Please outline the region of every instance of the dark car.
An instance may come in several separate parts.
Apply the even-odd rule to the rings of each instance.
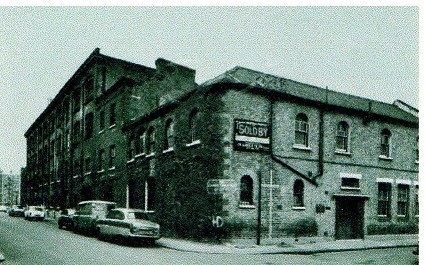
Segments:
[[[58,218],[58,226],[60,229],[65,228],[63,229],[73,230],[74,225],[73,216],[75,212],[75,210],[73,209],[63,209],[65,210],[61,210],[60,215]]]
[[[16,205],[14,205],[9,209],[8,214],[9,216],[18,217],[24,217],[24,207]]]

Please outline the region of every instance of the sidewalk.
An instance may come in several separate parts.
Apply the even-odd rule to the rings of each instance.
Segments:
[[[418,235],[415,234],[403,235],[366,235],[364,239],[342,240],[334,240],[330,238],[326,239],[320,237],[310,238],[301,238],[296,243],[294,238],[276,238],[271,240],[266,238],[261,240],[261,245],[256,245],[255,239],[239,239],[220,244],[196,242],[188,240],[171,238],[161,238],[155,242],[159,246],[186,252],[193,252],[215,254],[299,254],[304,255],[318,253],[359,250],[404,247],[414,247],[418,245]],[[56,222],[57,218],[59,217],[59,213],[46,215],[46,221]]]
[[[157,245],[164,247],[181,251],[217,254],[306,254],[346,251],[387,248],[404,247],[413,247],[418,245],[418,234],[414,235],[386,235],[368,236],[364,239],[344,240],[335,240],[312,242],[295,242],[291,244],[283,242],[288,240],[284,238],[282,243],[259,245],[255,245],[253,240],[239,241],[235,241],[230,243],[218,244],[214,244],[202,243],[180,239],[162,238],[157,241]]]

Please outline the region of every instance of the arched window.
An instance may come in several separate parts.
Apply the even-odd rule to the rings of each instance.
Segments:
[[[295,119],[295,144],[301,146],[308,147],[309,126],[308,122],[308,118],[305,114],[301,113],[298,113]]]
[[[155,143],[155,132],[153,127],[150,127],[148,130],[146,137],[147,137],[146,146],[146,154],[148,155],[152,153],[154,153]]]
[[[145,152],[145,132],[143,128],[137,131],[136,144],[135,149],[136,147],[136,154],[141,154]]]
[[[247,175],[245,175],[241,178],[240,183],[240,205],[253,205],[253,181],[251,177]]]
[[[346,122],[342,121],[338,124],[337,128],[336,139],[336,149],[340,151],[349,152],[349,126]]]
[[[192,143],[200,139],[200,134],[199,136],[200,128],[200,121],[199,123],[200,117],[199,111],[198,109],[194,109],[191,113],[189,117],[189,122],[190,138],[190,142]]]
[[[381,133],[381,151],[380,155],[386,157],[390,157],[390,150],[391,136],[391,132],[387,129],[383,129]]]
[[[294,182],[293,191],[293,207],[304,207],[304,185],[302,180],[298,179]]]
[[[164,143],[164,150],[173,149],[174,145],[174,124],[172,120],[170,118],[166,123],[166,137]]]

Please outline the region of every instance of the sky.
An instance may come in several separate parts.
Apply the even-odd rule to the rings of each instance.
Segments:
[[[258,71],[333,90],[389,103],[399,99],[419,109],[419,7],[359,7],[309,7],[282,6],[276,7],[46,7],[12,7],[0,6],[0,145],[0,168],[3,172],[19,174],[21,167],[26,166],[26,145],[25,132],[94,49],[98,46],[102,54],[122,59],[154,68],[156,59],[161,57],[196,70],[196,81],[200,84],[225,72],[238,65]]]

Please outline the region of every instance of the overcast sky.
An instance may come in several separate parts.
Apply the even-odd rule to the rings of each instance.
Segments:
[[[419,12],[417,7],[207,7],[114,7],[99,8],[95,7],[0,7],[0,127],[0,168],[5,172],[19,173],[21,167],[26,165],[26,142],[24,133],[47,106],[49,98],[53,98],[93,50],[98,46],[101,53],[154,68],[154,61],[160,57],[185,65],[196,70],[196,82],[201,83],[218,75],[237,65],[322,87],[389,103],[399,99],[415,107],[419,108],[419,56],[418,52]]]

